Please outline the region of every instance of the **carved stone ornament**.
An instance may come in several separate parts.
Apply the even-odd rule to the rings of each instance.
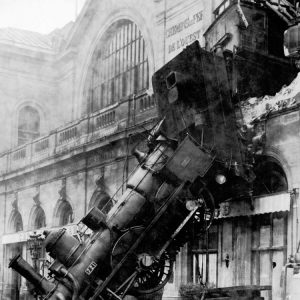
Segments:
[[[67,198],[66,191],[66,178],[64,178],[62,179],[62,183],[61,187],[58,192],[59,194],[59,200],[62,201],[66,201],[66,196]]]
[[[104,186],[104,176],[101,174],[95,181],[97,188],[97,189],[99,188],[103,188]]]
[[[40,194],[39,187],[37,187],[36,190],[35,195],[33,197],[33,201],[35,202],[36,206],[40,206],[41,205],[40,198]]]
[[[15,192],[14,197],[12,201],[12,205],[13,209],[18,210],[18,194],[16,193]]]
[[[95,181],[95,183],[97,187],[97,189],[103,189],[105,186],[104,178],[105,168],[103,167],[101,167],[100,172],[100,174]]]

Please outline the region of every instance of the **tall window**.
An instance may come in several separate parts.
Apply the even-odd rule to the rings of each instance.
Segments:
[[[38,111],[34,108],[30,106],[25,106],[20,110],[18,118],[18,145],[21,145],[38,137],[39,137],[40,133],[40,117]]]
[[[62,202],[59,207],[58,212],[58,224],[59,226],[63,226],[73,222],[73,210],[69,202],[67,201],[62,201]]]
[[[201,235],[199,239],[195,240],[192,252],[193,252],[193,279],[194,283],[205,283],[211,287],[216,287],[217,283],[217,265],[218,243],[218,224],[213,224],[208,231]]]
[[[38,229],[46,226],[46,219],[44,210],[40,207],[36,207],[33,218],[32,222],[33,222],[32,226],[33,228],[31,229]]]
[[[268,49],[267,48],[267,35],[268,37],[267,28],[267,19],[265,14],[259,13],[254,13],[249,16],[248,16],[250,23],[248,28],[240,31],[241,33],[241,45],[249,50],[255,51],[259,51],[263,53],[266,53]]]
[[[283,213],[275,213],[257,216],[253,219],[252,238],[252,264],[251,262],[252,269],[251,284],[256,285],[273,285],[273,298],[278,299],[280,298],[281,288],[275,284],[280,282],[281,271],[286,261],[286,250],[287,228],[287,216]],[[265,300],[272,299],[272,291],[264,291],[262,297],[263,295]]]
[[[261,161],[258,161],[258,163],[255,167],[256,178],[254,182],[254,195],[259,195],[276,193],[286,191],[288,190],[288,185],[286,176],[282,168],[278,162],[271,158],[267,157],[262,157]]]
[[[104,213],[108,213],[108,212],[111,208],[113,203],[112,202],[110,196],[104,191],[97,189],[96,189],[93,194],[90,201],[89,205],[89,209],[95,206],[99,209],[103,211]]]
[[[94,53],[91,65],[88,95],[89,111],[93,112],[119,101],[121,99],[133,94],[137,94],[143,90],[148,88],[149,82],[148,60],[145,47],[145,42],[140,31],[134,23],[128,20],[122,20],[112,25],[100,42]]]
[[[10,218],[9,225],[9,231],[12,232],[16,232],[23,231],[23,224],[22,217],[19,211],[18,210],[14,210]]]

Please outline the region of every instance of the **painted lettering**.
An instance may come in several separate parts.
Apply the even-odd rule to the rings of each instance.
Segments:
[[[202,21],[203,16],[203,12],[201,11],[199,11],[191,17],[188,17],[184,20],[172,26],[166,30],[166,38],[169,38],[177,34],[193,25],[198,22]]]
[[[174,51],[175,51],[175,43],[171,43],[173,44],[170,44],[168,48],[169,48],[168,52],[170,53]]]

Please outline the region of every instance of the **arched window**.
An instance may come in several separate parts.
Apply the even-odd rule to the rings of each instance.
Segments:
[[[46,226],[46,219],[44,210],[39,206],[35,206],[30,218],[32,223],[31,224],[30,228],[33,229],[38,229]]]
[[[73,222],[73,210],[69,202],[65,200],[66,201],[59,201],[61,202],[58,207],[57,212],[56,218],[58,223],[57,225],[59,226],[63,226]]]
[[[25,106],[19,111],[18,120],[18,145],[21,145],[38,137],[39,137],[40,133],[40,116],[38,111],[34,108],[30,106]]]
[[[149,87],[149,78],[148,59],[145,47],[145,42],[136,24],[128,20],[123,20],[117,22],[111,26],[101,40],[95,51],[92,59],[89,79],[88,99],[89,111],[93,112],[119,101],[121,99],[133,94],[137,94]]]
[[[113,204],[109,195],[104,191],[98,188],[94,191],[89,204],[89,209],[90,209],[95,206],[96,207],[101,210],[105,213],[109,213],[108,212],[111,208]]]
[[[12,232],[16,232],[23,231],[23,224],[22,217],[19,211],[18,210],[14,210],[11,215],[9,222],[9,231]]]
[[[287,191],[288,189],[288,184],[286,176],[283,169],[280,165],[276,160],[269,157],[262,157],[257,163],[254,170],[255,172],[256,178],[254,182],[254,195],[258,195],[269,194]]]

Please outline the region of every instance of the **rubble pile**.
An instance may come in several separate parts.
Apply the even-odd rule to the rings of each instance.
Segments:
[[[296,77],[289,86],[284,85],[280,91],[273,96],[255,97],[250,98],[242,102],[240,108],[242,113],[244,124],[249,125],[254,121],[258,120],[267,116],[269,113],[282,110],[288,108],[295,106],[300,103],[300,71]]]

